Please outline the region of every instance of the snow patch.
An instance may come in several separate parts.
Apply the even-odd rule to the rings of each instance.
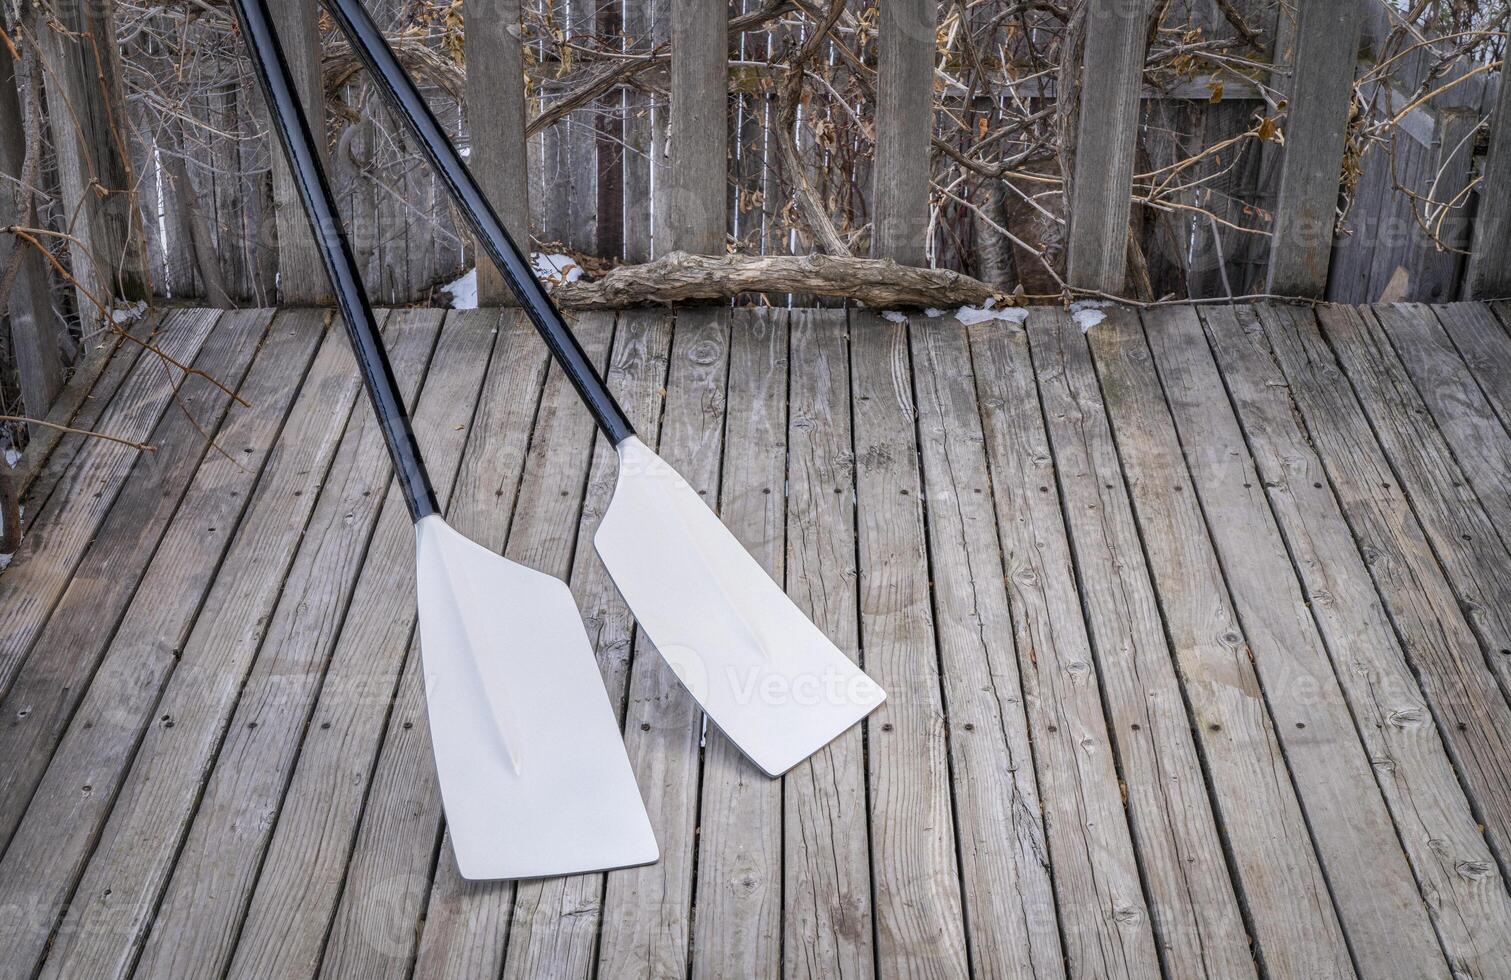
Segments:
[[[440,287],[440,292],[448,297],[447,304],[452,309],[477,309],[478,287],[478,273],[475,266],[455,280]]]
[[[1070,310],[1073,318],[1083,334],[1087,334],[1092,328],[1107,320],[1107,314],[1103,311],[1112,306],[1112,302],[1105,300],[1083,300],[1072,303]]]
[[[946,314],[943,310],[936,308],[928,308],[924,311],[924,315],[929,318],[936,318],[944,316]]]
[[[534,252],[531,256],[532,272],[548,287],[576,281],[582,278],[583,270],[571,257],[563,254]],[[441,286],[438,291],[445,297],[446,306],[455,309],[475,309],[478,305],[478,274],[475,266],[456,279]]]
[[[989,321],[1003,321],[1022,325],[1026,320],[1029,312],[1025,309],[1018,307],[993,308],[994,301],[988,301],[983,307],[963,306],[958,309],[955,316],[963,325],[971,325]]]
[[[903,324],[907,323],[909,319],[907,315],[901,312],[888,310],[890,311],[881,311],[881,316],[886,320],[893,323]]]
[[[118,326],[138,320],[145,316],[148,310],[148,304],[144,301],[138,301],[133,304],[113,309],[111,313],[112,322]]]

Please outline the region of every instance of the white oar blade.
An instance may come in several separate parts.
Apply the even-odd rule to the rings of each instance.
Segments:
[[[619,445],[619,473],[615,493],[594,540],[603,562],[644,631],[712,721],[749,758],[769,775],[778,776],[828,743],[882,703],[886,695],[800,611],[685,481],[638,439],[631,437]]]
[[[547,877],[646,864],[658,859],[658,849],[591,646],[569,588],[559,580],[513,563],[475,544],[432,515],[417,523],[418,602],[422,659],[430,726],[444,807],[460,874],[471,880]]]

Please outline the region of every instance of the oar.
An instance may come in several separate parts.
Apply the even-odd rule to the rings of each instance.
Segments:
[[[802,614],[681,477],[643,443],[582,350],[418,90],[360,0],[324,0],[395,113],[407,120],[426,156],[447,185],[480,243],[499,269],[620,457],[616,492],[596,534],[595,545],[611,577],[644,630],[710,718],[744,754],[770,775],[780,775],[849,728],[881,703],[886,694]]]
[[[234,0],[235,9],[340,306],[362,375],[416,529],[418,619],[429,722],[446,817],[461,874],[469,880],[553,876],[650,863],[658,858],[657,846],[588,637],[569,589],[559,580],[506,560],[455,532],[442,519],[356,267],[264,0]]]

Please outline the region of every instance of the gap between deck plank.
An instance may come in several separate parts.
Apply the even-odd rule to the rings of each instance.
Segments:
[[[414,535],[399,488],[394,484],[375,420],[367,411],[333,467],[235,712],[156,916],[136,973],[146,976],[207,976],[223,970],[236,931],[303,741],[329,724],[329,719],[312,717],[318,697],[334,713],[341,699],[374,697],[378,692],[353,684],[331,694],[323,683],[341,628],[353,616],[378,615],[364,600],[372,578],[395,579],[409,574]],[[414,428],[440,499],[444,501],[459,458],[474,395],[492,343],[487,332],[442,331],[414,415]],[[414,365],[395,364],[396,375],[409,378],[421,373]],[[392,314],[430,321],[440,324],[440,313]]]
[[[85,552],[47,622],[28,631],[36,653],[26,659],[0,704],[0,716],[13,720],[0,730],[0,757],[11,761],[0,777],[0,848],[13,831],[117,628],[139,594],[137,589],[204,461],[212,440],[216,441],[233,399],[218,387],[197,380],[180,393],[179,410],[167,413],[148,438],[159,448],[136,463],[113,507]],[[272,319],[271,311],[231,314],[220,321],[200,360],[233,390],[241,388]],[[26,641],[26,635],[7,635],[6,646],[19,649]]]
[[[25,534],[12,565],[0,579],[0,692],[8,690],[36,635],[46,621],[143,451],[117,442],[91,438],[80,450]],[[136,362],[96,424],[100,430],[120,439],[139,443],[147,438],[170,408],[186,376],[154,354]],[[180,363],[193,364],[219,316],[219,311],[190,311],[168,316],[155,348]]]
[[[153,603],[134,603],[117,630],[36,791],[0,865],[0,892],[5,895],[4,907],[31,910],[29,921],[5,923],[2,948],[13,958],[29,960],[21,972],[30,974],[88,859],[168,676],[172,673],[204,603],[225,564],[224,553],[238,539],[257,487],[265,484],[279,433],[288,424],[303,387],[288,384],[289,366],[304,368],[322,378],[342,366],[332,355],[316,355],[333,348],[319,320],[286,313],[278,318],[243,390],[254,408],[232,415],[221,436],[239,451],[233,461],[214,454],[204,460],[188,498],[144,577],[140,591],[158,597]]]
[[[1167,632],[1176,657],[1217,810],[1228,839],[1241,899],[1248,912],[1261,965],[1269,976],[1321,979],[1354,977],[1354,967],[1269,710],[1264,691],[1201,512],[1136,314],[1114,310],[1105,323],[1090,330],[1090,345],[1120,461],[1143,538]]]
[[[351,413],[360,391],[350,352],[343,346],[338,372],[324,377],[305,406],[291,418],[225,564],[232,574],[218,576],[176,667],[166,679],[149,726],[77,889],[84,900],[73,902],[41,976],[83,975],[102,978],[128,975],[178,855],[244,685],[270,631],[280,634],[284,600],[304,594],[309,579],[321,576],[317,561],[299,558],[318,547],[322,534],[307,536],[311,521],[341,523],[326,511],[332,499],[324,487],[346,485],[330,476],[332,467],[353,467],[369,474],[387,464],[381,441],[363,435],[374,427],[365,405],[361,417]],[[405,393],[411,400],[434,345],[436,321],[399,315],[390,319],[389,346]],[[340,592],[339,577],[329,585]]]
[[[1436,939],[1389,806],[1376,779],[1354,715],[1309,606],[1326,600],[1326,592],[1304,592],[1231,407],[1194,307],[1152,311],[1145,318],[1145,333],[1193,484],[1246,637],[1254,656],[1280,741],[1358,969],[1365,976],[1401,975],[1447,979],[1450,970]],[[1271,497],[1284,492],[1284,483],[1269,487]],[[1414,822],[1408,806],[1399,816]]]
[[[1511,975],[1511,898],[1433,720],[1433,715],[1380,598],[1318,456],[1300,427],[1283,378],[1267,351],[1254,342],[1258,325],[1252,312],[1221,309],[1203,313],[1216,362],[1209,370],[1221,372],[1257,472],[1251,481],[1262,486],[1297,569],[1352,710],[1371,765],[1387,801],[1424,896],[1423,904],[1434,922],[1453,969],[1474,976]],[[1171,343],[1198,345],[1203,337],[1185,330]],[[1504,772],[1496,792],[1510,804]],[[1490,733],[1496,743],[1511,735],[1510,716],[1504,733]],[[1511,752],[1505,753],[1500,766],[1511,766]]]
[[[1053,452],[1081,592],[1128,801],[1130,822],[1150,900],[1156,937],[1168,975],[1226,980],[1257,975],[1247,928],[1224,851],[1225,836],[1215,814],[1172,651],[1167,641],[1154,587],[1089,351],[1078,325],[1063,311],[1031,312],[1026,329]]]

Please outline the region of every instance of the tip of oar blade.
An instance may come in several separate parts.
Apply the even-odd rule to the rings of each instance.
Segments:
[[[618,446],[620,468],[615,494],[595,536],[595,545],[609,573],[646,634],[715,725],[756,765],[771,776],[780,775],[836,738],[883,702],[886,693],[851,661],[796,606],[678,474],[633,436]]]
[[[559,580],[513,563],[471,542],[434,516],[418,523],[417,585],[421,652],[430,728],[445,813],[460,873],[471,880],[549,877],[645,864],[658,860],[658,849],[591,646],[570,590]]]

